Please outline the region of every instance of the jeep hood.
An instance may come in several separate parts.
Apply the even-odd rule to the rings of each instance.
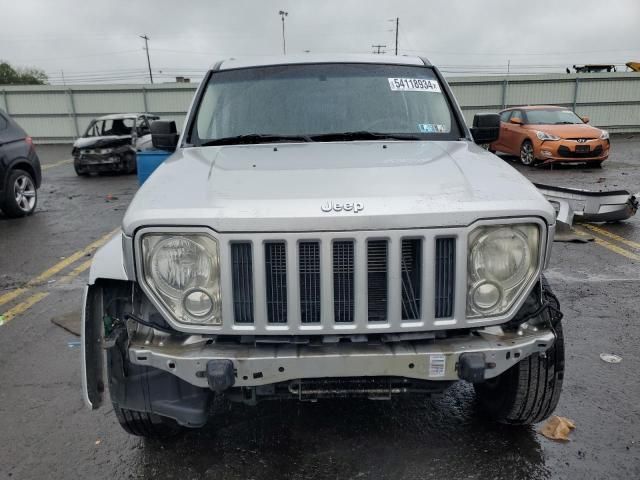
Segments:
[[[138,227],[166,225],[207,226],[219,232],[360,230],[422,228],[445,226],[466,226],[481,218],[532,216],[544,218],[549,224],[555,222],[554,210],[532,184],[504,161],[468,141],[435,142],[431,141],[301,143],[181,148],[162,164],[139,190],[129,207],[123,221],[124,232],[131,236]],[[328,202],[347,203],[359,202],[363,207],[361,211],[323,211],[322,206]]]

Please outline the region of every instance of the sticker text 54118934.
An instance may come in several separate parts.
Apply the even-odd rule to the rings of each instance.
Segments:
[[[414,78],[387,78],[392,91],[410,91],[431,92],[440,93],[441,90],[438,82],[434,80]]]

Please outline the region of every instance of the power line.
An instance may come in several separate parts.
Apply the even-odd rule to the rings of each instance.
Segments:
[[[148,44],[149,37],[145,34],[146,35],[140,35],[139,37],[145,40],[145,48],[148,64],[148,68],[150,80],[151,85],[152,84],[154,83],[150,60]]]

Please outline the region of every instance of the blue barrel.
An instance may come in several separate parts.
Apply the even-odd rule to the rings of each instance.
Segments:
[[[137,175],[140,186],[141,186],[162,162],[172,154],[169,152],[158,150],[137,151]]]

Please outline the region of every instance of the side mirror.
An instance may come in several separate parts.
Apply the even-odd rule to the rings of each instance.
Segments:
[[[152,137],[152,144],[155,149],[173,152],[176,150],[179,137],[177,130],[175,121],[155,121],[150,124],[150,129]]]
[[[588,116],[584,116],[580,118],[582,119],[582,120],[585,124],[589,123],[590,119]]]
[[[510,119],[510,123],[518,125],[522,125],[524,124],[521,118],[519,118],[515,117],[517,118],[512,118]]]
[[[470,129],[475,143],[478,144],[486,144],[494,142],[499,138],[500,128],[500,116],[497,114],[475,114],[473,121],[473,127]]]

